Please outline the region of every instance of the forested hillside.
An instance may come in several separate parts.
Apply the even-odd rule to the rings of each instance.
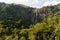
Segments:
[[[52,6],[53,5],[49,6],[48,6],[40,8],[34,8],[19,4],[10,4],[0,3],[0,40],[60,40],[60,4]]]

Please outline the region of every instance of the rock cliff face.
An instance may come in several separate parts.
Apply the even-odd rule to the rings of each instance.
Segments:
[[[39,21],[37,22],[43,21],[39,18],[44,17],[49,13],[51,12],[51,8],[47,7],[45,7],[38,9],[34,9],[33,11],[35,16],[34,17],[35,19],[33,20]]]

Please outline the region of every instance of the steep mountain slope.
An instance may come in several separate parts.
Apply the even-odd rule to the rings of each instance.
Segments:
[[[27,21],[32,21],[31,20],[32,10],[32,8],[24,6],[25,5],[20,5],[12,4],[8,4],[0,3],[0,7],[1,5],[0,10],[0,20],[3,20],[6,24],[6,20],[8,22],[8,21],[12,21],[10,22],[14,21],[15,22],[21,20],[22,24],[24,23],[25,25],[26,20],[28,25],[30,22]],[[8,23],[7,23],[7,24],[8,24]]]
[[[10,4],[0,3],[0,40],[60,40],[60,4],[52,6],[53,5],[45,7],[41,8],[34,8],[19,4]]]
[[[0,3],[0,7],[1,5],[0,10],[0,20],[3,20],[4,23],[7,24],[11,25],[14,24],[16,26],[15,24],[17,21],[22,21],[20,22],[21,24],[22,25],[18,24],[21,26],[29,26],[30,24],[34,24],[36,22],[40,22],[44,19],[42,18],[45,17],[47,15],[49,15],[47,14],[57,9],[58,11],[58,7],[54,6],[50,6],[49,8],[49,6],[45,7],[39,9],[33,8],[26,6],[19,4],[21,5],[17,4],[10,4]],[[11,23],[9,24],[9,22],[13,22]]]

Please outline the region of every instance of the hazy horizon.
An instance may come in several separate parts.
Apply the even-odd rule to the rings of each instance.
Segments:
[[[36,8],[40,8],[44,6],[55,5],[59,3],[60,3],[60,0],[12,0],[14,1],[10,0],[0,0],[0,2],[9,3],[9,4],[12,3],[21,4],[32,7]]]

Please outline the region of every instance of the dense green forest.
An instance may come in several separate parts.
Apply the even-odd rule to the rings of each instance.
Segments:
[[[0,40],[60,40],[60,4],[52,6],[53,5],[49,6],[48,6],[40,8],[34,8],[19,4],[10,4],[0,3]]]

